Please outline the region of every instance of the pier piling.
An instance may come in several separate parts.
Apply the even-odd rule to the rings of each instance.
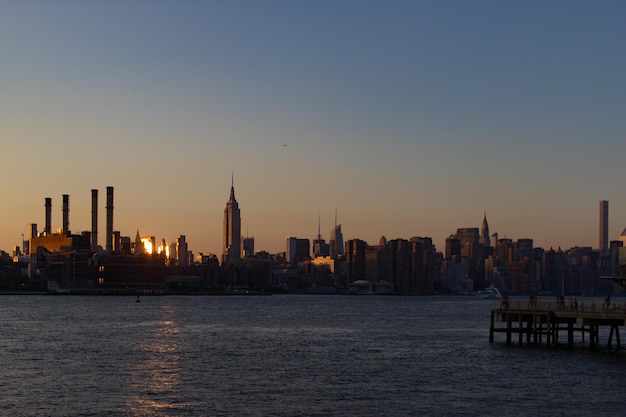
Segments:
[[[564,345],[572,348],[575,344],[575,334],[580,331],[582,343],[585,344],[585,333],[589,332],[589,349],[594,351],[600,344],[600,328],[604,327],[609,329],[607,344],[607,349],[612,349],[614,338],[616,350],[621,349],[621,342],[618,327],[626,325],[626,305],[612,304],[610,310],[606,307],[598,309],[593,301],[590,305],[575,302],[567,304],[560,302],[547,302],[534,299],[530,301],[516,300],[507,300],[501,304],[499,308],[490,311],[489,343],[495,343],[495,333],[505,333],[505,342],[508,346],[513,342],[513,334],[517,332],[517,343],[523,346],[525,333],[527,344],[551,346],[559,346],[559,330],[567,333],[567,339]],[[505,327],[498,326],[501,322]]]

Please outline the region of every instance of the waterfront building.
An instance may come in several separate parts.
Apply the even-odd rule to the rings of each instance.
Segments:
[[[346,278],[347,284],[349,284],[355,281],[365,280],[366,276],[366,257],[367,243],[360,239],[353,239],[346,242],[345,246]]]
[[[239,205],[235,198],[234,183],[234,178],[231,184],[230,197],[224,210],[223,233],[223,242],[222,263],[223,263],[231,259],[240,259],[241,253],[241,221]]]
[[[386,281],[388,277],[389,261],[389,253],[387,249],[387,240],[383,237],[380,244],[376,246],[370,246],[366,249],[365,256],[365,279],[370,282]]]
[[[411,272],[410,287],[412,293],[421,294],[432,294],[434,290],[435,248],[430,237],[414,237],[410,239],[411,247]]]
[[[388,241],[390,269],[389,281],[393,283],[396,292],[406,293],[410,292],[411,252],[411,243],[405,239],[393,239]]]

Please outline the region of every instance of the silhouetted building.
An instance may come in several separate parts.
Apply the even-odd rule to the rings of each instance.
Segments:
[[[154,256],[146,254],[140,255],[111,255],[103,257],[98,261],[97,284],[99,288],[113,290],[123,290],[132,291],[137,289],[141,289],[147,291],[151,290],[160,292],[165,290],[166,281],[165,278],[165,258],[161,256]]]
[[[619,267],[620,264],[619,259],[620,248],[623,248],[625,242],[619,241],[610,241],[610,259],[611,257],[610,266],[611,264],[610,271],[610,276],[617,276],[620,274]]]
[[[602,257],[608,255],[608,239],[609,217],[609,202],[605,200],[600,201],[599,216],[599,243],[600,253]]]
[[[560,295],[561,291],[561,284],[568,269],[568,265],[565,253],[560,250],[558,251],[551,249],[544,252],[542,264],[543,268],[542,275],[542,291],[554,293],[556,295]]]
[[[389,268],[389,254],[387,246],[386,238],[382,244],[375,246],[370,246],[366,249],[365,256],[365,279],[370,282],[387,281]]]
[[[345,256],[344,248],[343,237],[341,229],[341,224],[335,225],[330,234],[329,246],[330,250],[330,257]]]
[[[514,254],[512,259],[516,261],[521,261],[526,258],[533,259],[533,243],[534,245],[533,239],[524,238],[526,239],[518,239],[513,245]]]
[[[286,251],[285,256],[286,260],[291,267],[295,267],[299,263],[310,257],[310,243],[308,239],[300,239],[293,237],[288,236],[286,239]]]
[[[235,198],[234,183],[234,179],[231,185],[230,197],[224,210],[223,237],[223,248],[222,263],[223,263],[230,259],[240,259],[241,254],[241,250],[240,246],[241,242],[241,223],[240,210],[237,202]]]
[[[480,233],[478,228],[459,228],[454,236],[459,239],[461,247],[463,247],[469,243],[479,243],[480,239]]]
[[[287,236],[285,240],[286,240],[286,246],[285,257],[287,262],[291,265],[295,265],[296,251],[296,244],[297,238],[295,237]]]
[[[489,247],[491,246],[489,230],[489,226],[486,217],[486,212],[485,212],[483,221],[480,230],[479,244],[480,243],[485,247]]]
[[[182,266],[189,266],[188,247],[185,235],[180,235],[176,240],[176,251],[177,265]]]
[[[242,239],[242,241],[243,257],[246,258],[253,257],[255,253],[254,250],[254,237],[246,237]]]
[[[411,265],[411,244],[408,240],[402,239],[394,239],[389,241],[388,240],[389,260],[390,266],[389,281],[394,284],[395,292],[409,293],[411,289],[410,285]]]
[[[449,261],[453,260],[456,257],[461,257],[461,241],[455,236],[453,235],[446,238],[445,245],[445,259]]]
[[[345,247],[346,278],[348,284],[358,280],[366,280],[366,256],[367,244],[365,241],[358,239],[353,239],[346,242]]]
[[[411,247],[411,278],[409,284],[411,293],[420,294],[432,294],[434,290],[435,273],[434,269],[435,261],[435,249],[431,238],[425,237],[414,237],[410,239]]]
[[[40,246],[51,252],[66,252],[79,250],[90,251],[90,234],[76,235],[53,234],[55,235],[44,235],[33,238],[31,238],[30,247],[31,253],[35,253]]]
[[[318,238],[313,241],[313,247],[314,257],[323,257],[330,256],[330,250],[329,245],[324,241],[326,240],[322,239]]]

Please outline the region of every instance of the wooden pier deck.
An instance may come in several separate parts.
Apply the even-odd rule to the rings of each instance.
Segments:
[[[590,350],[594,350],[600,346],[600,334],[608,332],[606,347],[611,350],[614,339],[616,350],[621,348],[619,328],[626,324],[626,303],[613,303],[607,304],[601,301],[558,301],[502,299],[498,309],[491,310],[489,338],[489,343],[494,343],[495,333],[506,333],[506,344],[512,344],[516,334],[518,344],[528,343],[536,345],[573,347],[575,343],[575,336],[579,334],[579,339],[584,345],[587,336]],[[559,341],[559,332],[566,334],[564,342]]]

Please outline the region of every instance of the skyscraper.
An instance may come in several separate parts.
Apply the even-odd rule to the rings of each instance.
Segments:
[[[186,241],[186,235],[180,235],[176,240],[176,253],[177,265],[182,266],[189,266],[188,255],[188,245]]]
[[[342,232],[341,229],[341,224],[337,224],[337,211],[335,214],[335,227],[331,230],[330,235],[329,243],[330,251],[330,255],[333,259],[338,256],[345,256],[345,251]]]
[[[286,253],[285,257],[287,262],[292,266],[295,262],[297,237],[287,236],[286,239]]]
[[[344,256],[345,252],[343,241],[343,237],[341,229],[341,224],[334,226],[330,233],[329,248],[330,246],[330,256],[334,258],[338,256]]]
[[[490,241],[489,226],[486,217],[486,212],[485,212],[483,221],[480,230],[480,234],[479,243],[482,243],[484,247],[489,247],[491,246]]]
[[[224,210],[223,244],[223,248],[222,263],[230,259],[240,259],[241,255],[241,220],[239,206],[235,198],[234,187],[234,176],[231,184],[230,197]]]
[[[609,214],[608,201],[601,199],[599,209],[599,244],[600,254],[603,256],[607,254],[608,246],[608,232]]]
[[[254,237],[250,237],[248,236],[244,238],[242,238],[242,242],[243,258],[246,258],[253,257],[255,253],[254,250]]]

